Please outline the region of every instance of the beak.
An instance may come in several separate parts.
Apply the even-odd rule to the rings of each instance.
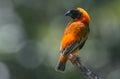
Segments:
[[[69,11],[68,10],[65,14],[65,16],[71,16],[71,12]]]

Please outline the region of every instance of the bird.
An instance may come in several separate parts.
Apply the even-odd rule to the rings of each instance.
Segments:
[[[83,47],[85,43],[88,38],[88,35],[90,31],[89,25],[90,23],[90,17],[87,11],[84,9],[80,7],[79,7],[75,9],[72,9],[70,10],[65,13],[65,16],[68,16],[72,18],[72,21],[68,23],[64,32],[63,36],[61,40],[60,53],[59,59],[56,67],[56,71],[65,71],[66,63],[68,60],[71,54],[72,55],[76,55],[79,50],[83,48],[81,47]]]

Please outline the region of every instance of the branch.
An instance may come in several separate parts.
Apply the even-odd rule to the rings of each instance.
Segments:
[[[84,65],[82,64],[79,57],[75,55],[71,55],[70,53],[70,58],[69,59],[73,65],[74,65],[79,69],[80,69],[82,73],[83,73],[86,78],[87,79],[102,79],[98,76],[99,75],[95,73],[89,69]]]

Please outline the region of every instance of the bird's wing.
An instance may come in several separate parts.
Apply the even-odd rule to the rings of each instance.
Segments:
[[[62,55],[64,56],[68,55],[74,51],[75,50],[79,48],[80,50],[82,48],[87,38],[84,38],[84,39],[76,41],[77,42],[74,42],[69,45],[64,49],[61,48]]]
[[[71,53],[75,50],[77,49],[81,49],[83,46],[88,37],[89,29],[89,27],[84,27],[86,26],[82,23],[78,23],[80,22],[76,23],[72,23],[70,26],[69,24],[69,28],[68,26],[67,29],[66,28],[65,33],[66,35],[70,33],[75,31],[76,35],[79,34],[77,35],[83,37],[81,38],[80,39],[75,41],[75,42],[70,43],[66,46],[64,47],[66,48],[62,48],[61,46],[60,52],[61,52],[63,56],[69,55]],[[63,41],[67,42],[69,42],[65,40],[67,39],[65,38],[66,39],[62,41],[65,42]],[[78,32],[75,30],[80,30]],[[72,30],[71,28],[72,26]],[[80,32],[81,32],[81,33],[80,34]],[[72,38],[72,37],[71,36],[71,38]]]

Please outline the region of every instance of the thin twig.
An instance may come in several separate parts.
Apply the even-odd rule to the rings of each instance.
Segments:
[[[98,74],[95,73],[88,68],[84,65],[82,64],[79,57],[75,55],[70,55],[70,58],[69,59],[73,65],[74,65],[79,69],[80,69],[82,73],[83,73],[86,78],[87,79],[101,79]]]

